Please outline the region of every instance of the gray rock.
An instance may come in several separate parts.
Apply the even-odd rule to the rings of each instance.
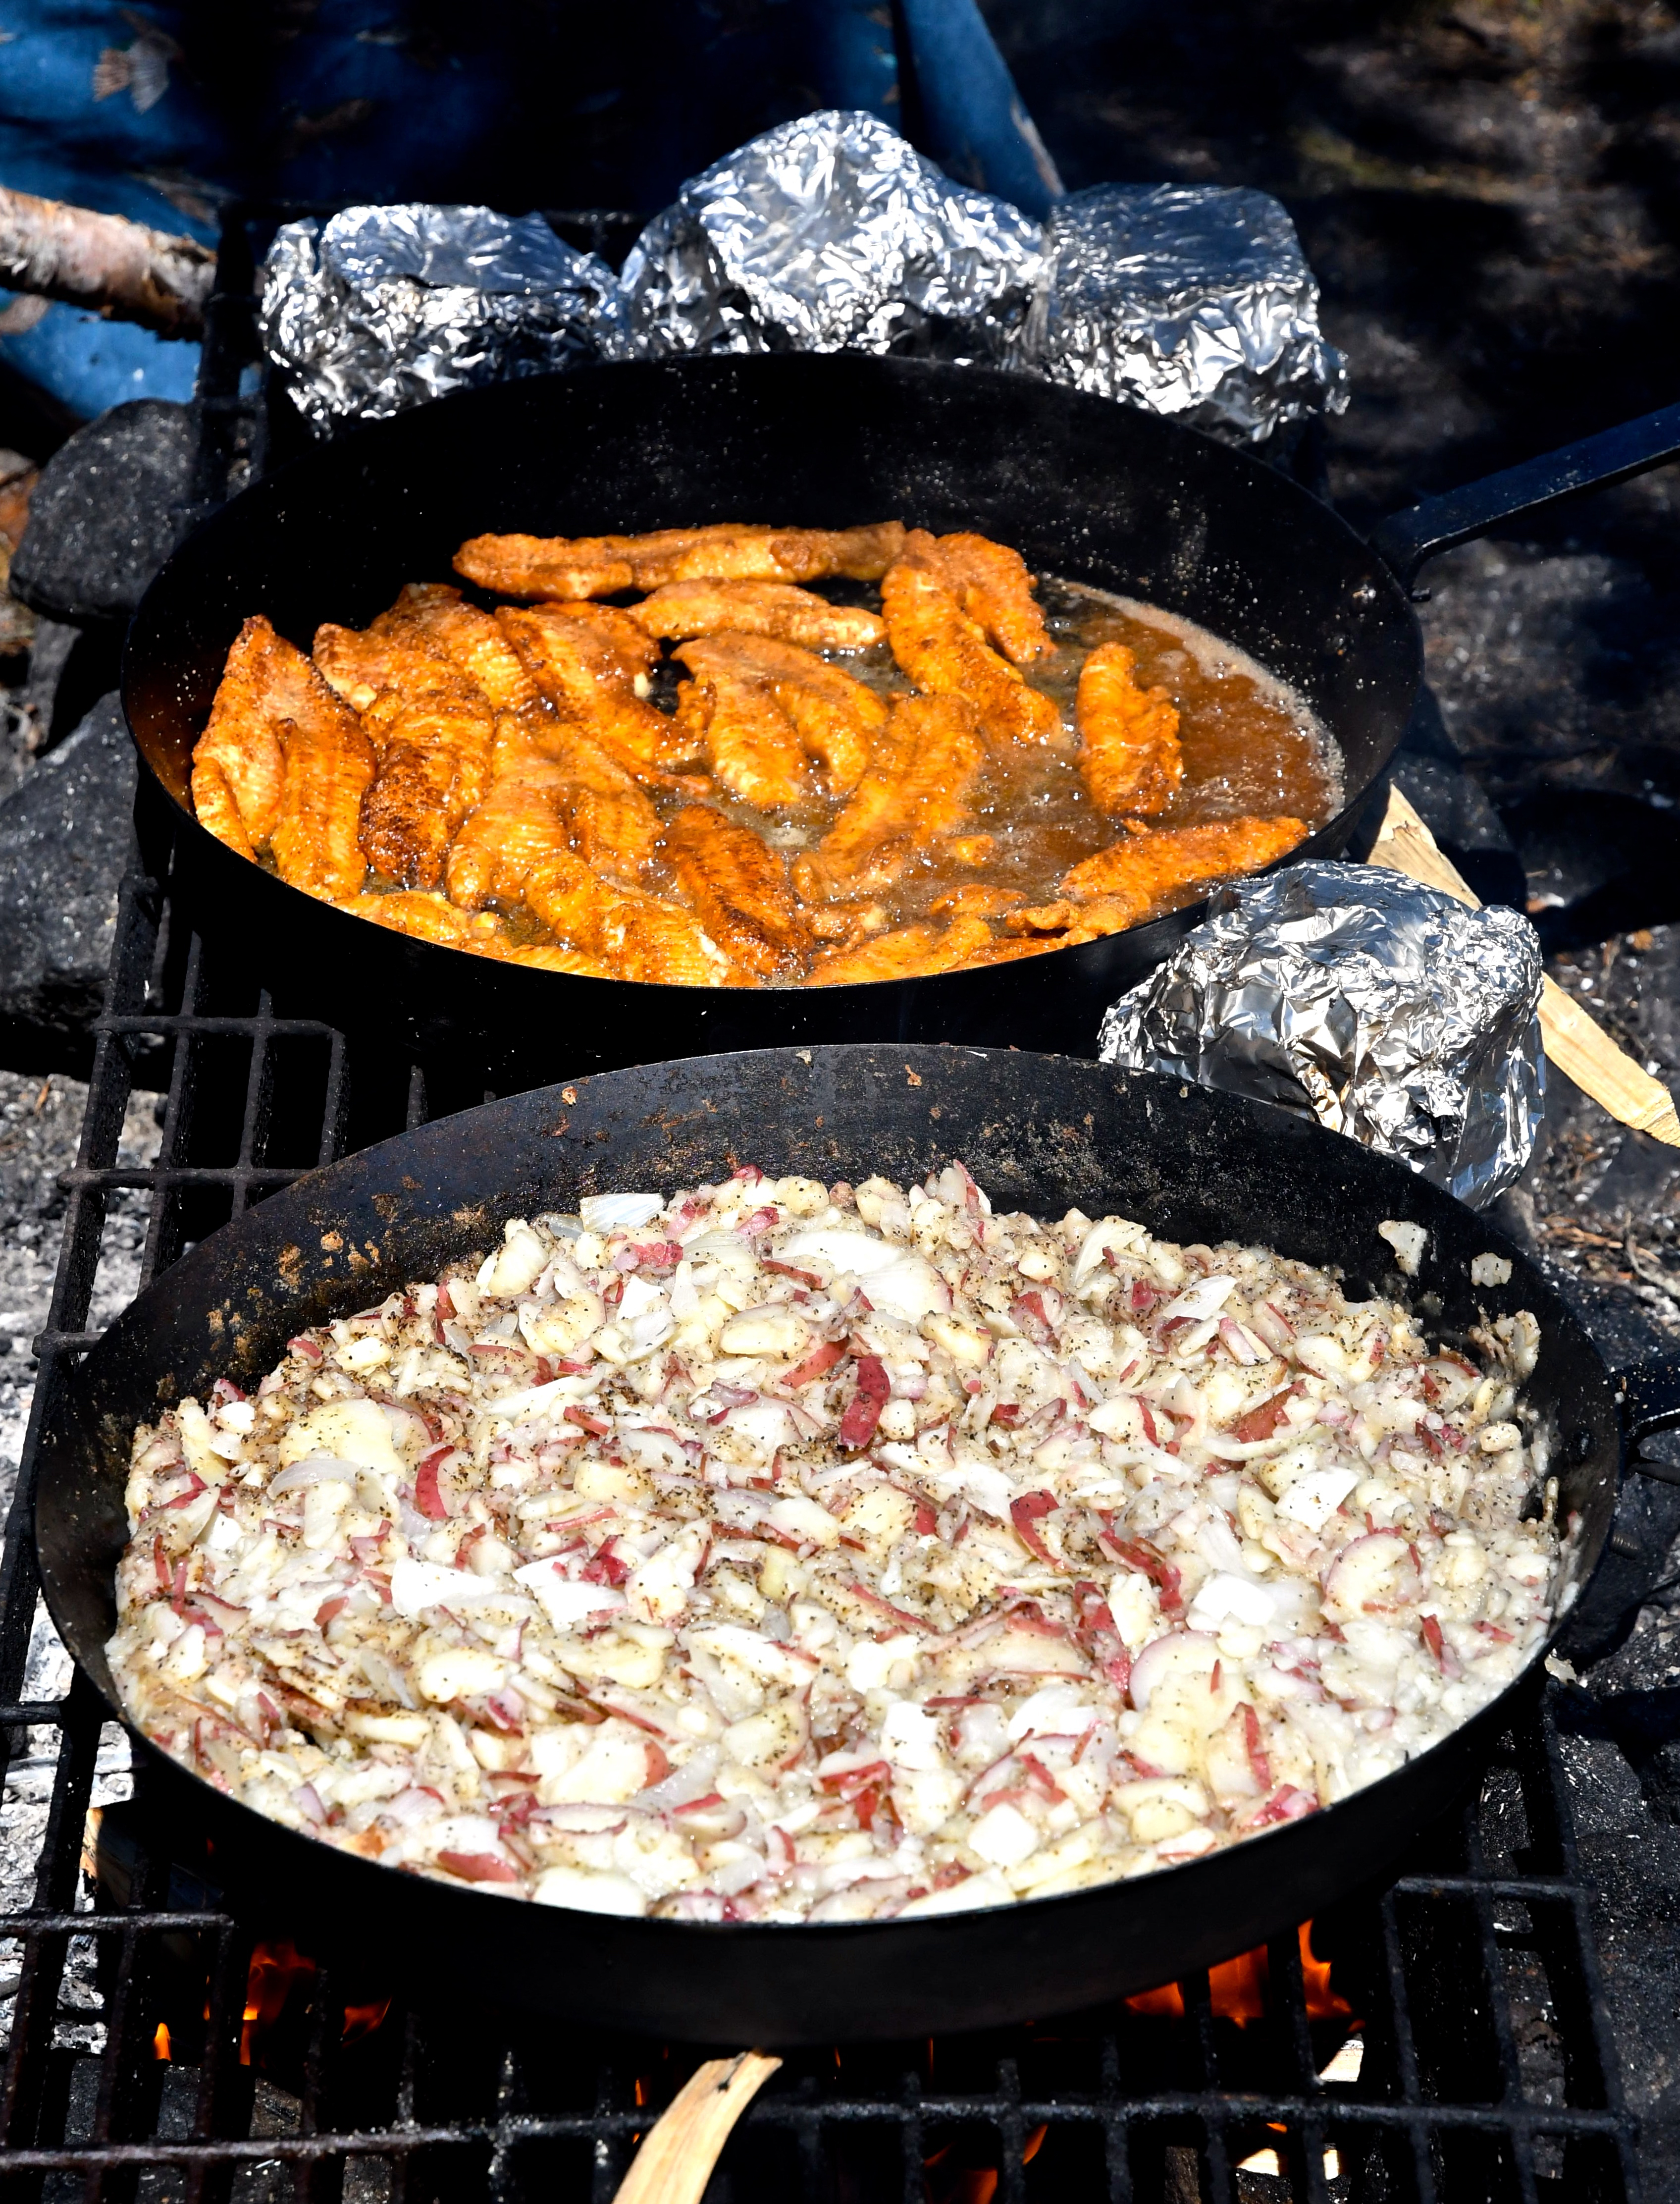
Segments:
[[[0,806],[0,1049],[15,1066],[78,1065],[87,1058],[90,1026],[101,1005],[113,939],[118,888],[130,846],[136,775],[135,759],[115,694],[102,698],[80,725]]]
[[[52,619],[81,623],[127,619],[164,560],[204,515],[197,497],[198,430],[196,407],[144,399],[115,407],[74,434],[46,464],[32,500],[29,522],[11,566],[10,590],[27,606]]]

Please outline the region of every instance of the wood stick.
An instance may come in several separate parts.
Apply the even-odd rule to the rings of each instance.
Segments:
[[[1618,1047],[1584,1009],[1548,976],[1543,981],[1539,1016],[1547,1057],[1572,1081],[1618,1121],[1671,1146],[1680,1146],[1680,1118],[1669,1091]],[[1472,908],[1482,908],[1479,900],[1435,843],[1426,824],[1399,788],[1391,785],[1386,815],[1369,860],[1446,892]]]
[[[642,2142],[613,2204],[699,2204],[725,2143],[742,2112],[761,2085],[783,2064],[778,2058],[748,2051],[729,2059],[709,2061],[699,2067]]]
[[[0,287],[58,300],[139,324],[165,337],[197,338],[202,334],[204,307],[213,285],[216,255],[191,238],[159,232],[132,221],[11,190],[0,189]]]

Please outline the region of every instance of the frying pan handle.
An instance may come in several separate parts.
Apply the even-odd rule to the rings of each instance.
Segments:
[[[1408,589],[1423,562],[1460,543],[1483,535],[1503,521],[1539,511],[1577,493],[1606,487],[1680,458],[1680,405],[1674,405],[1405,509],[1378,524],[1368,542]]]
[[[1630,1451],[1629,1467],[1660,1481],[1680,1484],[1680,1466],[1639,1456],[1636,1449],[1644,1439],[1680,1427],[1680,1366],[1661,1363],[1636,1363],[1618,1372],[1618,1383],[1623,1395],[1626,1436]]]

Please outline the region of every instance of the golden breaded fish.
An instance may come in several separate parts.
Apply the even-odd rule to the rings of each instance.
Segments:
[[[968,817],[968,793],[981,771],[985,754],[972,708],[957,696],[934,696],[898,699],[878,740],[870,768],[813,856],[799,861],[795,871],[807,900],[873,892],[890,885],[914,858],[954,832]]]
[[[1016,666],[1026,664],[1055,649],[1032,595],[1032,578],[1025,562],[1015,550],[975,533],[960,532],[938,537],[919,529],[906,535],[904,558],[932,572],[997,649]]]
[[[796,583],[834,577],[876,581],[899,554],[905,534],[900,524],[890,522],[845,530],[790,529],[727,523],[639,535],[565,539],[520,535],[485,535],[464,542],[455,555],[454,568],[468,580],[499,594],[526,600],[606,596],[632,587],[648,590],[684,580],[760,580]]]
[[[628,770],[642,779],[667,773],[692,759],[695,749],[686,730],[645,700],[649,670],[660,655],[659,646],[622,610],[584,602],[539,604],[528,609],[500,608],[495,617],[504,633],[553,702]]]
[[[928,693],[962,696],[973,706],[988,741],[1000,748],[1013,743],[1041,743],[1059,746],[1065,739],[1059,711],[1049,697],[1026,685],[1019,672],[988,644],[983,630],[928,566],[903,560],[890,570],[882,584],[883,607],[891,648],[897,663],[918,688]]]
[[[738,968],[761,978],[802,974],[813,948],[811,930],[788,879],[785,857],[770,850],[760,837],[708,806],[695,804],[679,810],[665,831],[664,850],[682,890],[700,915],[708,934]]]
[[[819,957],[810,969],[808,985],[830,986],[917,977],[955,969],[994,946],[991,928],[982,918],[958,917],[944,932],[920,923],[877,935],[860,945]]]
[[[374,749],[354,713],[335,694],[304,655],[260,615],[246,622],[230,651],[207,727],[194,750],[194,797],[205,796],[207,826],[233,833],[227,801],[231,797],[245,841],[228,840],[242,855],[269,851],[281,878],[317,897],[337,902],[360,891],[367,868],[357,838],[360,803],[376,773]]]
[[[496,945],[506,939],[506,924],[493,913],[460,910],[441,894],[415,891],[398,891],[386,893],[366,893],[343,900],[336,906],[347,913],[424,941],[484,953],[494,953]]]
[[[382,690],[362,718],[378,758],[377,775],[363,803],[360,832],[363,850],[373,868],[406,888],[430,889],[441,882],[449,845],[464,818],[482,801],[488,785],[495,714],[480,688],[441,659],[430,661],[423,682],[409,688]]]
[[[206,726],[193,749],[192,792],[197,815],[212,832],[247,856],[267,846],[279,818],[285,775],[284,755],[276,730],[279,720],[311,709],[316,685],[310,678],[309,662],[260,615],[245,621],[229,651]]]
[[[407,586],[392,609],[411,621],[415,630],[432,649],[450,660],[460,672],[475,682],[499,714],[533,712],[545,715],[553,709],[530,668],[492,615],[466,602],[458,590],[446,585],[429,584]]]
[[[552,943],[515,943],[504,921],[488,911],[471,913],[458,909],[438,894],[401,891],[354,898],[337,906],[346,912],[416,938],[501,961],[582,976],[612,976],[602,962]]]
[[[1081,671],[1077,690],[1076,719],[1082,741],[1078,763],[1094,804],[1107,815],[1152,815],[1165,809],[1182,781],[1184,767],[1179,734],[1179,714],[1164,687],[1143,690],[1136,684],[1136,655],[1124,644],[1109,642],[1091,651]]]
[[[679,690],[678,712],[704,748],[715,779],[742,800],[767,808],[791,808],[852,792],[868,765],[874,739],[887,723],[889,708],[873,690],[799,647],[769,637],[725,634],[689,641],[676,655],[695,678]],[[807,769],[807,759],[820,767],[824,785],[818,788]]]
[[[566,784],[563,769],[549,766],[552,782],[536,765],[499,785],[464,826],[451,852],[448,875],[451,900],[470,909],[493,899],[509,904],[519,901],[565,945],[595,959],[615,977],[707,986],[721,985],[731,976],[727,960],[706,935],[694,914],[598,875],[571,847],[568,826],[557,807]]]
[[[1134,923],[1180,889],[1261,868],[1285,855],[1305,838],[1310,829],[1295,817],[1244,817],[1162,832],[1139,827],[1118,842],[1072,868],[1062,878],[1062,887],[1076,902],[1103,898],[1130,904],[1135,911]]]
[[[689,580],[665,584],[628,611],[649,636],[683,639],[725,633],[766,637],[807,649],[865,649],[885,641],[885,627],[879,617],[861,607],[832,605],[813,592],[778,582]]]

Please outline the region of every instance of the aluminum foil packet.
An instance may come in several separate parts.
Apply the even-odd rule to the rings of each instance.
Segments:
[[[565,244],[539,216],[510,218],[482,207],[420,204],[352,206],[326,221],[303,220],[281,228],[264,265],[260,320],[267,353],[288,376],[295,400],[317,434],[328,434],[348,419],[381,418],[454,390],[623,356],[623,322],[618,282],[604,260]]]
[[[887,126],[865,111],[823,111],[785,123],[728,155],[683,187],[676,202],[645,228],[621,273],[630,343],[640,358],[686,353],[850,349],[1005,364],[1016,346],[1047,270],[1042,228],[1009,203],[953,182]]]
[[[1520,1175],[1531,1152],[1544,1108],[1544,1058],[1537,1014],[1543,972],[1537,935],[1524,917],[1507,909],[1474,909],[1392,871],[1358,864],[1316,861],[1215,891],[1210,915],[1160,969],[1109,1010],[1099,1032],[1102,1061],[1161,1073],[1277,1104],[1405,1162],[1473,1207],[1482,1206]]]
[[[1103,187],[1059,201],[1046,228],[1007,201],[954,182],[873,114],[833,110],[782,124],[712,165],[646,227],[617,279],[601,259],[566,246],[537,216],[513,220],[474,206],[363,206],[282,228],[265,264],[262,315],[265,345],[319,433],[351,418],[378,418],[462,387],[606,359],[793,350],[905,353],[1038,374],[1189,422],[1237,441],[1262,441],[1283,424],[1346,404],[1346,364],[1318,330],[1318,293],[1286,210],[1257,191],[1176,187]]]
[[[1183,420],[1232,441],[1261,441],[1285,424],[1346,408],[1348,400],[1346,359],[1322,337],[1318,323],[1319,293],[1288,214],[1277,200],[1257,190],[1167,186],[1099,186],[1058,202],[1047,228],[1048,273],[1021,339],[1021,364],[1056,381]]]

